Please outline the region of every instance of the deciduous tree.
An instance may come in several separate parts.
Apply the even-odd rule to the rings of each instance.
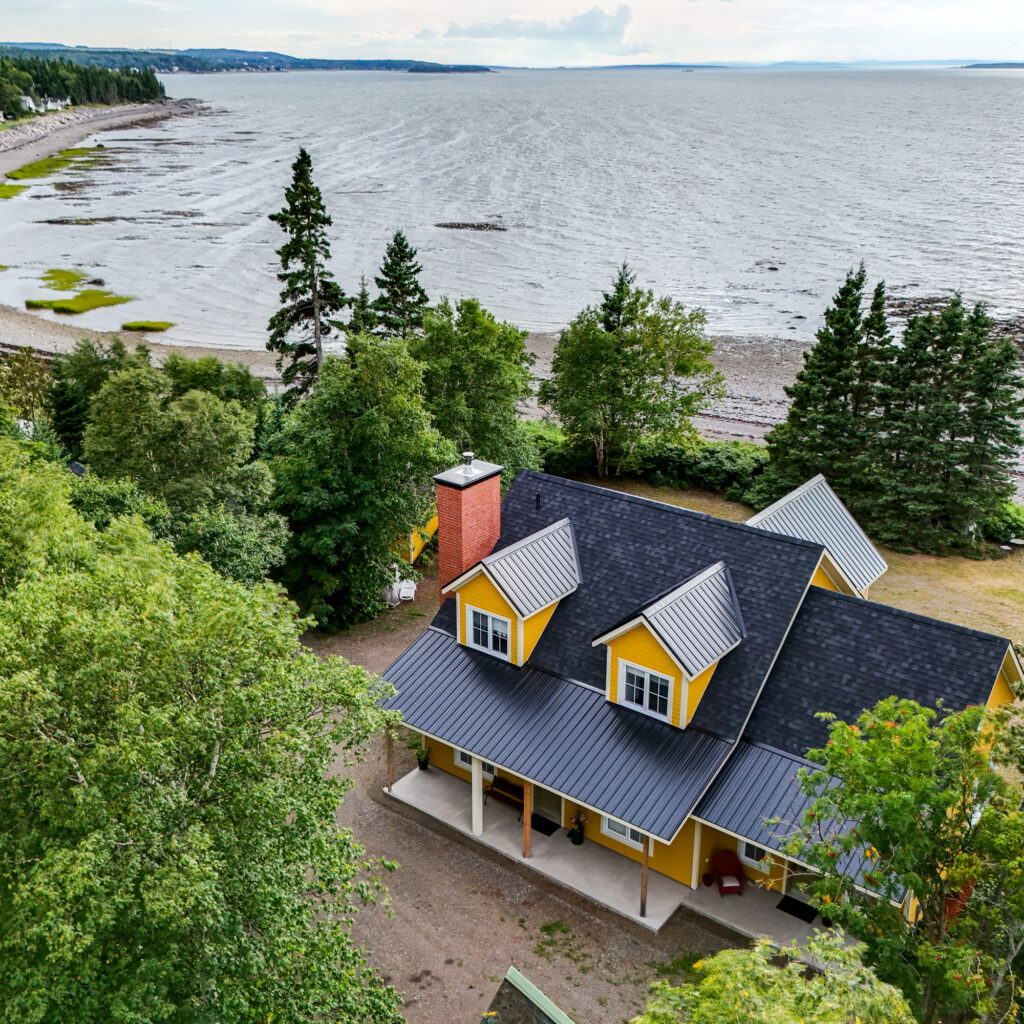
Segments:
[[[342,625],[368,618],[381,607],[379,591],[390,582],[396,544],[427,520],[433,500],[432,475],[455,462],[455,451],[431,424],[421,396],[422,368],[400,340],[383,340],[363,337],[350,342],[349,359],[327,358],[316,391],[292,410],[280,431],[269,442],[276,485],[275,506],[287,519],[291,530],[286,563],[280,575],[291,596],[323,624]]]
[[[289,237],[277,251],[282,269],[277,275],[283,286],[279,296],[283,306],[269,320],[267,349],[278,353],[277,367],[282,370],[282,380],[293,399],[308,392],[317,378],[324,358],[323,342],[338,324],[332,318],[351,301],[336,282],[329,268],[330,248],[327,232],[332,223],[320,193],[312,178],[312,161],[307,151],[302,147],[292,167],[292,183],[285,191],[285,207],[269,216]]]
[[[302,623],[273,587],[246,589],[219,576],[198,558],[182,558],[152,540],[137,521],[120,519],[101,533],[72,511],[67,501],[68,475],[60,467],[32,465],[14,441],[0,441],[0,741],[0,1024],[53,1021],[162,1021],[168,1024],[311,1024],[326,1020],[371,1024],[400,1024],[396,994],[371,972],[349,934],[351,916],[377,889],[376,871],[353,836],[335,823],[336,808],[349,783],[329,767],[339,756],[350,760],[381,721],[379,680],[337,659],[318,660],[300,645]]]
[[[689,309],[667,297],[656,300],[652,292],[633,288],[633,275],[624,263],[610,293],[605,293],[601,306],[585,308],[561,334],[553,359],[551,379],[541,384],[540,399],[556,413],[569,440],[593,445],[599,475],[628,468],[637,448],[645,439],[677,441],[693,435],[691,418],[722,393],[722,378],[710,360],[714,342],[704,336],[706,319],[703,309]]]
[[[51,372],[45,361],[36,355],[32,348],[23,348],[0,359],[0,403],[12,408],[20,419],[34,422],[48,412],[48,402],[52,381]]]
[[[533,361],[525,346],[526,332],[508,323],[500,323],[474,299],[460,300],[455,307],[446,298],[425,317],[423,336],[409,339],[410,353],[424,365],[423,391],[425,404],[437,429],[461,451],[472,450],[477,456],[504,466],[509,482],[521,468],[535,468],[535,455],[518,416],[520,405],[532,395],[530,367]]]

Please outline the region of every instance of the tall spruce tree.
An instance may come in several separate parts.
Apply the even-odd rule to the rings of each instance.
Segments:
[[[763,507],[818,473],[823,473],[834,488],[856,508],[869,474],[862,455],[866,428],[875,414],[878,368],[889,360],[892,344],[885,315],[884,284],[876,286],[867,316],[863,309],[866,272],[863,265],[849,273],[826,312],[814,346],[804,357],[804,368],[798,372],[795,383],[785,389],[792,402],[785,422],[772,429],[766,437],[771,462],[747,498],[757,507]]]
[[[360,288],[353,300],[349,322],[346,326],[346,330],[350,336],[357,336],[363,334],[372,334],[377,326],[377,317],[372,300],[370,298],[365,275],[360,276]]]
[[[269,215],[270,220],[279,225],[289,238],[277,251],[282,269],[277,275],[283,286],[279,299],[284,304],[269,320],[267,349],[278,353],[277,365],[289,395],[293,399],[309,391],[318,377],[323,360],[323,342],[337,324],[332,317],[351,302],[337,283],[327,266],[331,254],[326,230],[332,225],[319,190],[312,180],[312,161],[307,151],[302,147],[292,167],[292,185],[285,190],[286,205],[277,213]]]
[[[376,333],[383,337],[396,337],[407,338],[421,330],[429,300],[417,277],[423,268],[416,261],[416,250],[410,245],[403,231],[398,230],[387,247],[379,274],[374,280],[380,294],[373,304],[377,320]]]

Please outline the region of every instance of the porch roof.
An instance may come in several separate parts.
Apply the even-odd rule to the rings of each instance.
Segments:
[[[733,743],[695,727],[681,730],[607,701],[603,692],[534,668],[518,668],[460,645],[451,634],[432,626],[387,670],[386,677],[399,693],[383,705],[402,712],[405,724],[462,749],[667,842],[673,838],[724,761]]]

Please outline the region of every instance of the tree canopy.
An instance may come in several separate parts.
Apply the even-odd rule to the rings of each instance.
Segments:
[[[461,451],[471,450],[479,457],[505,466],[505,478],[510,481],[521,468],[535,468],[535,453],[518,416],[520,405],[532,395],[530,367],[533,361],[525,346],[526,332],[508,323],[500,323],[475,300],[466,298],[454,306],[445,298],[425,316],[423,335],[409,340],[410,353],[423,364],[423,399],[437,429]]]
[[[455,451],[432,426],[421,396],[422,368],[408,353],[403,342],[362,337],[351,341],[347,359],[327,358],[316,390],[293,409],[268,445],[275,481],[275,507],[287,518],[292,532],[280,577],[295,600],[323,624],[346,624],[368,618],[381,607],[379,591],[393,580],[391,566],[396,560],[395,545],[428,520],[433,501],[432,475],[455,462]]]
[[[333,221],[326,211],[321,192],[312,179],[312,160],[305,148],[301,148],[292,168],[292,181],[285,191],[285,207],[268,217],[288,236],[286,242],[276,251],[281,263],[278,279],[283,285],[279,297],[283,305],[269,320],[267,349],[278,353],[277,365],[282,371],[282,381],[293,398],[308,392],[317,378],[324,358],[323,342],[338,325],[334,317],[352,301],[336,282],[329,268],[330,248],[327,232]]]
[[[335,811],[348,783],[327,768],[341,749],[350,758],[381,720],[379,680],[337,659],[318,660],[299,643],[303,622],[271,586],[248,590],[215,574],[200,558],[181,558],[149,536],[137,519],[116,519],[101,533],[68,505],[69,474],[36,461],[19,442],[0,440],[0,748],[0,1022],[120,1022],[310,1024],[327,1019],[374,1024],[400,1024],[396,994],[369,971],[349,934],[349,918],[376,891],[375,870],[352,835],[335,824]]]
[[[710,360],[714,342],[704,336],[706,316],[701,308],[688,309],[667,296],[656,300],[653,292],[633,287],[635,277],[625,262],[600,306],[585,308],[561,334],[553,358],[551,379],[542,383],[539,399],[556,413],[569,440],[593,446],[599,474],[628,469],[638,447],[646,439],[678,441],[693,435],[691,418],[722,392],[722,379]]]
[[[863,947],[848,947],[841,932],[817,932],[805,947],[787,946],[780,951],[789,959],[783,966],[778,963],[780,952],[768,939],[759,939],[751,949],[728,949],[694,966],[702,978],[694,985],[676,988],[663,981],[654,987],[647,1011],[633,1020],[632,1024],[913,1024],[914,1016],[898,988],[882,982],[862,960]],[[818,964],[822,970],[808,971],[807,962]]]
[[[993,759],[1020,770],[1020,750],[980,707],[940,712],[891,696],[861,715],[855,724],[822,715],[831,725],[828,745],[807,753],[822,769],[800,772],[804,791],[816,798],[804,816],[788,850],[821,873],[812,886],[815,906],[867,944],[868,958],[884,979],[900,986],[925,1024],[964,1012],[985,1019],[1007,1001],[1016,984],[1014,962],[1024,945],[1024,791],[991,764]],[[904,901],[914,900],[910,920],[902,912]]]

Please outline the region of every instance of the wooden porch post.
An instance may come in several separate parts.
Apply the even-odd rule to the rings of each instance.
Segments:
[[[642,842],[641,894],[640,899],[640,917],[646,917],[648,869],[650,840],[649,836],[644,834]]]
[[[527,859],[531,857],[531,826],[533,799],[533,786],[532,782],[528,780],[524,780],[523,825],[523,857]]]
[[[471,756],[471,831],[474,836],[481,836],[483,832],[483,783],[482,762],[479,757]]]
[[[702,832],[701,824],[698,820],[694,825],[693,842],[692,867],[691,874],[691,888],[697,889],[701,880],[700,875]]]
[[[391,727],[389,724],[385,729],[386,767],[386,788],[389,793],[391,792],[394,778],[393,736]]]

